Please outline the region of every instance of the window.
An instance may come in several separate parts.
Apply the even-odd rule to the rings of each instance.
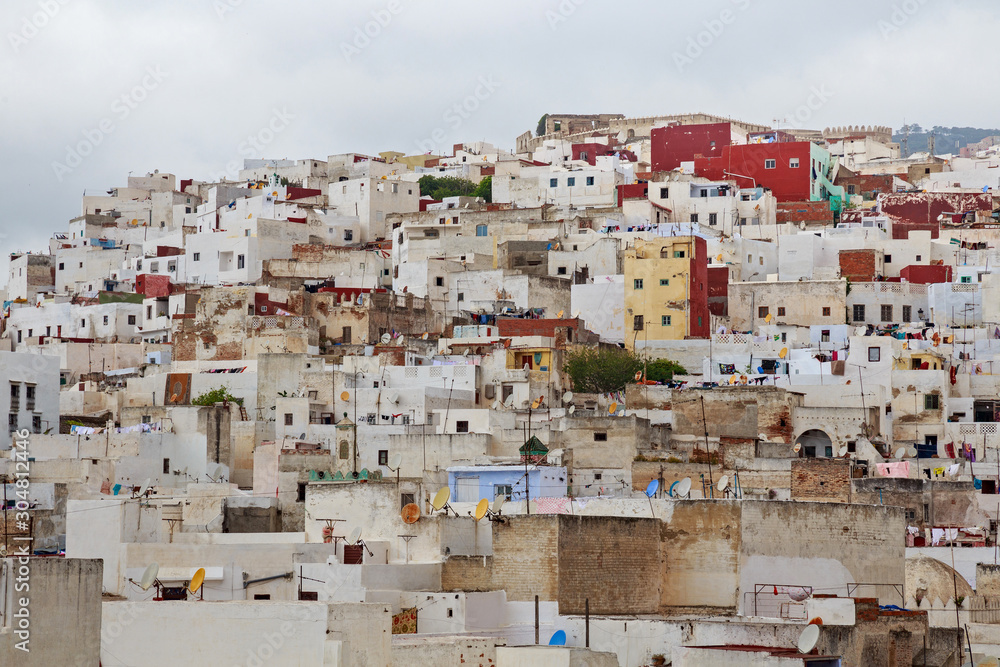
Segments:
[[[766,318],[769,313],[769,307],[763,306],[759,307],[758,308],[758,318]]]
[[[567,186],[571,187],[575,186],[575,177],[568,177],[567,180]]]
[[[915,257],[915,261],[919,262],[922,261],[922,256],[920,255],[916,255]]]
[[[496,484],[494,486],[494,497],[503,495],[507,501],[511,500],[512,492],[512,485]]]
[[[693,212],[690,216],[690,222],[695,223],[699,222],[699,214]]]
[[[971,276],[961,276],[960,279],[960,283],[964,284],[968,284],[971,283]]]
[[[285,413],[284,416],[284,425],[289,426],[293,425],[293,414],[291,413]]]
[[[893,322],[893,305],[881,305],[880,309],[881,321],[884,322]]]
[[[104,317],[103,315],[103,325],[108,325],[109,321],[109,316],[105,315]],[[29,337],[30,335],[30,329],[29,331]]]
[[[40,434],[42,430],[42,421],[41,416],[37,415],[32,416],[32,432],[36,434]]]
[[[643,317],[642,315],[635,315],[633,319],[633,330],[638,331],[643,330],[644,326]]]
[[[667,187],[661,187],[660,190],[660,199],[666,199],[668,198],[669,188]]]
[[[460,420],[456,422],[456,433],[469,433],[469,422],[466,420]]]
[[[676,258],[685,258],[685,254],[686,254],[684,250],[675,250],[673,253],[673,257]]]
[[[853,321],[865,321],[865,306],[862,304],[855,304],[853,307]]]
[[[940,405],[939,398],[940,398],[938,394],[924,394],[924,410],[935,410],[939,409]]]
[[[557,267],[557,275],[566,275],[567,273],[567,267],[562,266],[564,267]]]
[[[239,254],[237,258],[237,268],[240,269],[244,269],[245,267],[245,257],[243,254]]]
[[[855,185],[852,184],[847,186],[847,191],[849,195],[853,195],[856,194],[856,190]]]
[[[912,308],[908,305],[904,305],[902,308],[902,322],[912,322]]]
[[[457,296],[457,301],[462,302],[464,302],[464,293],[459,292]]]
[[[168,262],[168,271],[171,272],[175,272],[176,270],[176,263],[174,262]]]
[[[151,262],[149,268],[150,272],[158,272],[158,262]]]
[[[710,213],[709,216],[709,226],[713,226],[717,225],[717,214],[715,213]]]
[[[799,158],[790,158],[789,161],[789,168],[799,168]]]
[[[589,186],[593,186],[595,183],[595,179],[593,176],[590,176],[586,177],[586,185]]]
[[[660,279],[659,283],[661,287],[662,286],[669,286],[670,282],[669,279]]]
[[[551,178],[549,184],[550,187],[553,188],[557,187],[558,183],[558,179],[556,178]]]
[[[890,255],[884,255],[884,263],[888,264],[891,263],[892,263],[892,256]]]
[[[383,466],[383,465],[388,466],[388,450],[378,450],[378,465]]]
[[[81,328],[85,328],[86,326],[86,321],[82,319],[81,322]]]
[[[639,290],[643,289],[643,279],[634,279],[633,283],[635,284],[633,286],[635,290]]]
[[[200,261],[200,254],[199,252],[194,252],[196,253],[193,253],[192,259],[195,263]]]
[[[878,347],[868,347],[868,362],[880,362],[880,352],[882,350]]]
[[[352,241],[353,239],[353,230],[347,229],[348,230],[344,230],[344,241]]]
[[[778,307],[777,312],[777,316],[781,317],[785,316],[786,312],[786,311],[785,307]]]
[[[486,237],[488,234],[488,226],[484,224],[476,225],[476,237]]]
[[[661,317],[661,326],[671,326],[672,318],[672,316],[668,315],[664,315],[662,316]]]
[[[776,160],[772,159],[768,159],[766,160],[765,161],[765,169],[775,169],[776,167]]]
[[[170,459],[168,458],[164,458],[163,461],[163,466],[162,470],[163,474],[169,474],[170,472]]]
[[[127,321],[128,325],[133,325],[133,327],[136,323],[136,316],[134,315],[128,315],[127,317]]]
[[[593,437],[594,442],[607,442],[607,432],[594,432]]]
[[[400,508],[404,507],[415,502],[415,494],[411,493],[400,493]]]
[[[33,329],[29,328],[28,331],[28,336],[30,339],[33,335]]]
[[[18,426],[18,417],[16,413],[12,413],[8,415],[8,425],[11,430],[16,430]]]
[[[829,317],[831,314],[831,308],[829,307],[823,307],[822,310],[822,315],[825,317]]]
[[[830,342],[830,330],[822,330],[821,333],[821,342]]]
[[[64,270],[64,263],[60,262],[58,265],[58,269],[60,270]],[[142,266],[138,267],[141,268],[141,267]]]
[[[444,285],[444,281],[443,277],[439,276],[435,278],[435,285],[439,287],[443,286]]]

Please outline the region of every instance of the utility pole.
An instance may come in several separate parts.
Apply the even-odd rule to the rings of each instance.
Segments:
[[[701,406],[703,421],[703,426],[706,449],[706,456],[708,467],[710,482],[710,496],[714,499],[714,483],[709,445],[708,436],[707,423],[704,404],[704,394],[702,393],[699,397],[701,401]]]

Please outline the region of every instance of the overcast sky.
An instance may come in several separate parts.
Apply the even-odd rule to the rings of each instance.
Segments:
[[[80,213],[83,191],[100,192],[153,169],[206,181],[247,158],[321,158],[342,152],[438,152],[459,141],[487,140],[509,150],[518,134],[534,128],[542,113],[620,113],[631,116],[702,111],[767,124],[786,122],[809,128],[848,124],[997,127],[1000,92],[993,80],[998,63],[996,3],[985,0],[846,1],[808,4],[797,0],[705,0],[700,2],[575,0],[313,2],[240,0],[175,0],[143,3],[123,0],[4,0],[0,5],[0,120],[0,175],[11,187],[0,217],[4,280],[8,252],[43,248],[51,235]]]

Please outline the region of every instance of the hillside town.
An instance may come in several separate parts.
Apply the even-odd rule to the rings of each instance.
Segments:
[[[0,445],[4,498],[0,569],[0,665],[431,665],[613,667],[747,665],[777,667],[998,665],[1000,637],[1000,136],[940,151],[912,152],[885,126],[781,128],[702,113],[639,117],[552,113],[502,148],[482,141],[456,144],[445,154],[349,153],[292,159],[250,159],[218,181],[152,170],[88,192],[42,247],[11,252],[0,324],[0,414],[9,417]]]

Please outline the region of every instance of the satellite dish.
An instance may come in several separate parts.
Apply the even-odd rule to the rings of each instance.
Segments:
[[[139,582],[140,587],[143,591],[147,591],[155,581],[158,574],[159,566],[157,563],[153,562],[146,568]]]
[[[788,356],[788,351],[787,346],[786,348],[782,348],[779,353],[779,357],[782,359],[786,358],[787,354]]]
[[[733,385],[736,383],[736,376],[734,375],[729,378],[728,384]]]
[[[212,477],[213,481],[217,481],[221,480],[224,471],[224,467],[220,464],[216,468]]]
[[[503,404],[508,408],[512,408],[512,407],[514,403],[514,396],[512,393],[506,400]]]
[[[531,405],[532,410],[537,410],[540,404],[538,399],[534,400]]]
[[[910,447],[907,451],[907,455],[912,458],[912,457],[916,457],[918,452],[917,452],[916,448],[912,447]]]
[[[394,403],[398,403],[399,401],[399,393],[394,391],[389,393],[387,397],[390,402]]]
[[[530,371],[530,367],[528,364],[524,364],[524,365],[522,368],[522,370],[527,371],[525,372]]]
[[[723,255],[721,254],[720,253],[717,257],[717,261],[721,263],[723,260]]]
[[[403,507],[401,511],[401,517],[405,524],[410,524],[416,523],[420,517],[420,510],[418,505],[414,503],[409,503]]]
[[[432,506],[434,511],[437,511],[443,508],[448,502],[450,498],[450,487],[443,487],[437,491],[432,501]]]
[[[360,526],[354,528],[347,539],[347,543],[351,545],[356,545],[361,538],[362,530]]]
[[[675,497],[675,489],[679,483],[679,481],[674,481],[670,486],[668,490],[667,495],[672,498]]]
[[[858,336],[863,336],[867,331],[866,327],[859,326],[855,328],[855,335]]]
[[[617,402],[612,402],[609,406],[608,410],[609,414],[614,414],[617,412],[618,406]]]
[[[506,501],[506,495],[502,494],[498,494],[495,498],[492,504],[491,509],[492,513],[498,514],[502,508]]]
[[[421,339],[423,340],[427,340],[429,335],[428,332],[426,332],[422,334]]]
[[[145,496],[149,489],[151,481],[148,477],[140,487],[138,494],[138,498],[139,497]]]
[[[557,314],[556,320],[557,319],[562,319],[564,312],[564,310],[560,310]]]
[[[844,445],[840,447],[838,456],[839,455],[841,457],[845,456],[849,453],[849,449],[847,445]]]
[[[501,403],[499,400],[495,400],[491,405],[491,409],[496,410],[500,408]]]
[[[346,402],[346,401],[350,400],[350,393],[346,391],[345,391],[340,394],[340,398],[341,400]]]
[[[574,395],[572,391],[566,391],[563,396],[562,399],[564,403],[570,403],[573,401]]]
[[[900,459],[904,458],[906,455],[906,448],[904,447],[898,447],[894,453],[894,457]]]
[[[758,439],[762,441],[767,441],[768,439],[766,435],[767,434],[759,433],[758,435]]]
[[[197,593],[203,585],[206,573],[204,568],[199,568],[191,579],[188,588],[192,594]]]
[[[402,459],[401,453],[394,453],[387,464],[390,470],[396,471],[400,468]]]
[[[573,414],[575,411],[576,407],[575,405],[571,405],[568,410],[569,415],[570,414]]]
[[[581,313],[580,309],[575,311],[573,311],[572,316],[573,319],[578,319]]]
[[[688,495],[691,489],[692,483],[690,477],[686,477],[678,483],[676,490],[676,495],[682,497]]]
[[[820,630],[818,625],[808,625],[801,633],[797,643],[798,651],[803,654],[807,654],[814,649],[819,638]]]
[[[757,369],[758,374],[763,374],[764,372],[764,370],[762,366],[759,366]]]
[[[801,444],[796,442],[792,449],[794,453],[798,454],[801,448]]]
[[[405,336],[400,336],[397,340],[397,345],[401,345],[400,346],[404,345],[405,341]]]
[[[769,323],[771,321],[772,317],[773,316],[769,313],[764,317],[765,322]]]
[[[659,488],[659,479],[652,479],[649,483],[645,491],[647,497],[651,498],[655,495]]]
[[[622,417],[625,416],[625,410],[624,408],[620,408],[617,413],[616,413],[618,417]]]
[[[553,646],[565,646],[567,639],[566,632],[563,630],[557,630],[552,636],[549,641],[548,645]]]
[[[640,370],[639,372],[638,370],[634,376],[635,381],[639,382],[642,378],[642,371]]]
[[[391,335],[388,333],[386,333],[382,335],[380,339],[382,344],[388,344],[392,339]]]
[[[720,492],[725,491],[728,486],[729,480],[728,475],[723,474],[718,483],[717,488]]]
[[[475,509],[474,517],[477,522],[481,520],[486,514],[489,507],[489,501],[485,498],[480,500]]]

